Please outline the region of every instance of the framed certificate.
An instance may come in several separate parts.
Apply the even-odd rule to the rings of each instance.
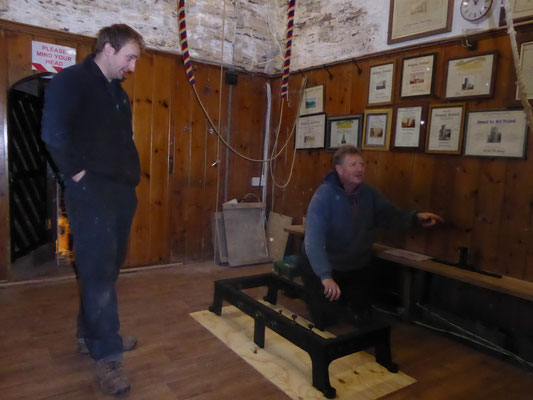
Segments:
[[[492,97],[493,93],[496,62],[496,52],[482,54],[471,57],[452,59],[449,60],[447,66],[447,74],[445,95],[446,99],[458,99],[475,98]]]
[[[468,113],[466,130],[465,155],[493,157],[504,157],[525,158],[527,130],[526,113],[522,110],[494,110],[492,111],[473,111]]]
[[[511,4],[511,8],[514,22],[520,22],[528,20],[533,18],[533,1],[529,0],[509,0]],[[506,15],[505,8],[502,4],[500,16],[499,26],[506,26]]]
[[[520,20],[530,19],[533,18],[533,2],[530,0],[511,0],[512,7],[513,13],[513,17]]]
[[[527,99],[533,99],[533,42],[527,42],[521,44],[520,57],[520,63]],[[519,96],[518,87],[516,89],[516,100],[519,100]]]
[[[326,116],[325,112],[320,114],[299,117],[296,132],[296,139],[295,143],[296,149],[307,149],[322,148],[324,147],[324,143],[326,120]]]
[[[326,148],[330,150],[338,149],[340,147],[345,144],[351,144],[355,146],[359,146],[363,122],[363,114],[354,114],[356,115],[337,116],[328,118],[328,127],[326,139]]]
[[[389,150],[392,113],[392,109],[374,109],[370,110],[365,110],[365,114],[364,131],[362,147],[363,149],[372,150],[380,150],[385,151]]]
[[[311,114],[322,113],[323,111],[324,88],[323,84],[305,89],[303,94],[304,98],[301,100],[300,111],[299,115],[302,116]]]
[[[388,64],[378,65],[370,67],[369,87],[368,96],[368,105],[378,105],[391,104],[392,100],[394,76],[394,63],[386,63]]]
[[[402,77],[400,98],[432,95],[433,90],[434,74],[437,54],[434,53],[424,55],[406,58],[402,59]]]
[[[426,153],[461,154],[463,127],[465,104],[457,104],[453,105],[445,104],[443,105],[436,105],[430,106],[429,119],[429,125],[426,143]]]
[[[390,0],[388,38],[387,43],[391,44],[451,31],[453,15],[453,0]]]
[[[396,124],[393,143],[393,148],[401,150],[423,150],[423,141],[425,130],[427,125],[424,119],[427,111],[427,107],[420,105],[421,106],[403,107],[398,107],[396,110]]]

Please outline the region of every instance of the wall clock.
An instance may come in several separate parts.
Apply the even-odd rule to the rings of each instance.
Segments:
[[[487,16],[493,4],[493,0],[461,0],[460,5],[460,11],[461,15],[465,20],[470,21],[477,21]]]

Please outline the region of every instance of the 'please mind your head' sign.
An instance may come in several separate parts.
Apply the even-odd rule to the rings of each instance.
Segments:
[[[76,49],[74,48],[36,41],[32,41],[32,69],[45,72],[51,72],[56,73],[67,67],[76,64]]]

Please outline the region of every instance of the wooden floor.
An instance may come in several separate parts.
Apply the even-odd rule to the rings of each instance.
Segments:
[[[215,400],[236,399],[289,399],[285,395],[189,316],[189,313],[207,308],[212,300],[213,280],[269,271],[271,266],[236,268],[220,267],[208,262],[123,275],[118,280],[122,332],[136,334],[139,339],[139,348],[125,354],[125,363],[132,382],[132,391],[124,398],[153,400],[174,399]],[[75,317],[77,309],[77,290],[74,280],[62,282],[0,288],[0,398],[4,400],[21,399],[109,399],[101,394],[92,374],[92,362],[89,357],[77,354],[74,347]],[[383,398],[389,400],[437,400],[441,399],[470,400],[531,399],[533,391],[533,374],[506,362],[418,326],[397,322],[393,328],[392,347],[394,360],[400,364],[402,371],[416,379],[416,383]]]

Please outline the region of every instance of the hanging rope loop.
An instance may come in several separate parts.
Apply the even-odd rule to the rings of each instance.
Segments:
[[[279,152],[266,159],[256,159],[248,157],[240,153],[225,140],[220,133],[220,129],[215,125],[203,103],[198,93],[195,82],[194,72],[192,68],[192,63],[188,49],[186,25],[185,0],[178,0],[178,17],[180,44],[183,56],[186,73],[196,98],[202,109],[210,125],[221,142],[231,151],[238,156],[248,161],[262,163],[271,161],[279,157],[287,146],[292,134],[287,140]],[[292,30],[294,15],[294,10],[295,0],[289,0],[289,21],[292,14],[292,22],[289,22],[291,29],[290,37],[292,38]],[[222,21],[222,29],[224,29],[225,21]],[[282,96],[283,99],[288,98],[287,96]],[[284,103],[282,100],[281,104],[282,108]],[[224,12],[223,19],[225,19],[225,12]],[[280,123],[281,121],[281,112],[280,114]],[[225,2],[224,4],[224,9],[225,11]]]

